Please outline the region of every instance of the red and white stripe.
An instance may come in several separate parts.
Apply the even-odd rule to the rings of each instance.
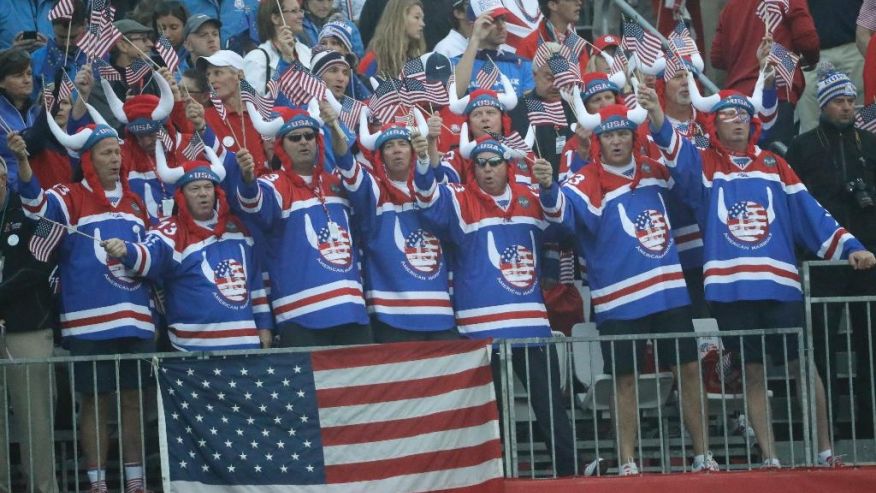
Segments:
[[[190,324],[169,322],[170,330],[169,334],[171,343],[178,348],[188,350],[196,350],[203,348],[230,347],[244,345],[259,345],[259,338],[254,320],[242,320],[226,322]]]
[[[325,463],[325,484],[313,489],[306,487],[300,491],[417,491],[492,492],[501,491],[502,472],[497,410],[493,388],[489,345],[455,341],[431,345],[428,352],[418,343],[394,344],[391,351],[375,351],[366,347],[313,352],[312,358]],[[350,374],[358,375],[351,385]]]
[[[255,197],[246,197],[241,194],[239,188],[236,193],[239,203],[241,207],[245,212],[252,213],[256,213],[260,211],[262,204],[263,196],[260,187]]]
[[[274,300],[272,304],[276,321],[280,323],[318,311],[346,304],[352,304],[365,305],[361,284],[357,281],[343,280],[304,290],[297,293]]]
[[[145,276],[148,272],[151,266],[151,255],[148,249],[141,243],[131,243],[136,253],[136,258],[133,264],[132,270],[133,270],[136,276]]]
[[[377,290],[366,291],[366,297],[369,312],[390,315],[453,315],[453,310],[448,291],[417,291],[397,292]]]
[[[252,311],[254,314],[261,313],[270,313],[270,308],[268,298],[267,289],[258,289],[251,292]]]
[[[795,265],[767,257],[742,257],[731,260],[715,260],[706,262],[704,266],[704,284],[726,284],[744,281],[768,281],[798,289],[800,288],[799,274]]]
[[[834,233],[822,244],[817,253],[818,256],[827,260],[841,260],[846,242],[855,238],[843,227],[838,227]]]
[[[679,264],[661,266],[600,289],[594,289],[591,293],[594,309],[598,313],[614,309],[623,305],[637,301],[664,290],[686,287],[682,270]]]
[[[154,332],[154,328],[152,316],[148,307],[132,303],[118,303],[118,304],[96,308],[64,313],[60,315],[63,337],[91,335],[115,330],[122,326],[133,326],[144,331]]]
[[[703,247],[703,241],[702,232],[697,224],[693,224],[688,226],[677,228],[672,228],[672,234],[679,252],[689,250],[694,248]]]
[[[520,327],[543,326],[549,326],[546,310],[543,303],[511,303],[480,308],[457,311],[456,315],[457,325],[460,333],[467,334]]]

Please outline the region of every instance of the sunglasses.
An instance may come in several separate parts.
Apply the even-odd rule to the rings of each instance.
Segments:
[[[750,122],[751,116],[745,111],[740,110],[736,109],[727,110],[721,111],[717,113],[717,119],[724,122],[733,123],[745,123]]]
[[[285,138],[290,141],[295,143],[299,142],[303,139],[308,142],[314,140],[316,135],[312,131],[308,133],[300,134],[290,134]]]
[[[483,168],[488,165],[491,167],[496,167],[500,165],[506,161],[501,157],[494,157],[489,159],[483,158],[476,158],[475,163],[478,167]]]

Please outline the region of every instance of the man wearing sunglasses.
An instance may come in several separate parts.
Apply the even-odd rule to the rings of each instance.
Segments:
[[[673,190],[697,213],[699,225],[703,225],[705,296],[721,330],[747,330],[803,326],[802,292],[797,267],[796,247],[803,247],[820,258],[837,260],[846,259],[855,270],[873,268],[876,258],[816,201],[782,157],[756,146],[761,124],[755,116],[760,102],[733,91],[724,91],[704,99],[689,79],[691,96],[696,109],[716,114],[708,148],[701,150],[677,133],[664,115],[655,92],[650,89],[640,89],[640,101],[649,112],[652,136],[662,150],[676,185]],[[755,432],[766,467],[781,467],[768,417],[763,355],[768,354],[779,363],[785,363],[800,385],[797,339],[793,337],[767,336],[765,345],[759,336],[750,336],[740,342],[737,337],[724,338],[728,350],[739,353],[741,345],[745,355],[745,379],[749,421]],[[816,416],[818,431],[828,432],[826,401],[822,379],[816,374]],[[828,434],[820,437],[819,455],[833,463]]]
[[[432,226],[442,240],[464,254],[456,256],[453,263],[454,305],[457,327],[463,336],[472,339],[550,337],[551,333],[539,279],[542,244],[550,231],[537,195],[531,188],[513,181],[508,162],[510,151],[487,135],[477,140],[469,155],[474,169],[474,180],[464,185],[438,183],[435,168],[418,159],[415,178],[417,202],[423,220]],[[601,463],[597,460],[582,468],[575,462],[574,439],[561,397],[556,353],[541,345],[514,348],[512,357],[515,374],[540,393],[531,401],[537,425],[550,453],[555,453],[556,475],[594,474]],[[498,388],[499,358],[494,354],[493,363],[494,380]],[[550,164],[540,158],[536,162],[550,168]]]
[[[338,176],[324,169],[327,143],[320,130],[321,122],[303,110],[275,106],[278,117],[268,121],[262,121],[254,110],[249,113],[253,124],[263,137],[273,139],[272,172],[255,178],[258,162],[248,150],[239,151],[237,158],[242,177],[236,193],[241,210],[263,234],[267,261],[265,265],[271,279],[271,300],[281,347],[297,347],[357,344],[371,342],[371,333],[365,308],[359,265],[359,247],[354,239],[350,222],[351,210]],[[349,168],[353,159],[346,137],[337,127],[337,115],[327,102],[321,101],[319,117],[331,131],[330,145],[336,157]]]

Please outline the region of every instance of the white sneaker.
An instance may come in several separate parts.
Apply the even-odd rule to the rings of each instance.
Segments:
[[[691,470],[693,472],[719,472],[720,470],[719,464],[715,461],[710,451],[705,454],[704,460],[700,461],[694,461]]]
[[[607,470],[607,463],[605,463],[603,458],[599,457],[588,463],[584,470],[584,476],[589,476],[604,475]]]
[[[618,471],[618,476],[631,476],[640,474],[638,467],[635,461],[631,459],[629,461],[621,466]]]
[[[780,462],[778,458],[771,458],[763,461],[762,468],[769,469],[779,469],[782,467]]]

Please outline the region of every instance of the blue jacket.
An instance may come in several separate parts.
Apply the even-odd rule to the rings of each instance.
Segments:
[[[4,121],[4,126],[8,126],[15,131],[20,131],[33,126],[40,109],[38,105],[31,105],[23,116],[1,92],[0,94],[0,117]],[[8,181],[8,185],[11,190],[18,192],[18,164],[17,160],[9,149],[5,135],[0,141],[0,155],[7,162]]]
[[[518,97],[522,97],[524,93],[534,88],[535,83],[532,71],[532,63],[528,60],[520,57],[515,54],[501,51],[489,50],[479,50],[474,60],[469,87],[470,91],[480,88],[476,82],[477,76],[483,66],[491,60],[498,68],[500,72],[508,77],[512,84]],[[483,89],[491,89],[499,92],[503,92],[501,80],[497,80],[493,87]],[[450,60],[455,68],[462,56]]]
[[[48,15],[54,4],[53,0],[0,0],[0,49],[7,49],[11,47],[15,37],[19,32],[28,31],[38,31],[50,39],[54,37],[51,23],[48,19]]]
[[[259,0],[183,0],[185,5],[191,15],[204,14],[220,20],[221,24],[220,34],[221,44],[224,50],[229,39],[245,31],[249,31],[249,37],[254,40],[258,40],[257,24],[256,17],[259,4]]]

